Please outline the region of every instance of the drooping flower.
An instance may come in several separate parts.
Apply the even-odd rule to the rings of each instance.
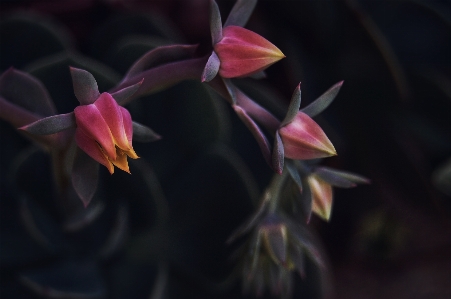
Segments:
[[[93,104],[77,106],[74,111],[77,125],[75,136],[76,144],[91,157],[98,162],[103,165],[113,174],[115,166],[124,171],[130,173],[128,165],[127,156],[133,159],[139,158],[132,147],[132,142],[133,128],[130,113],[124,108],[118,105],[111,94],[105,92],[101,94]]]
[[[218,73],[223,78],[233,78],[251,76],[259,73],[285,56],[276,46],[258,34],[250,30],[243,28],[249,17],[255,5],[256,1],[237,1],[223,27],[219,10],[217,4],[212,0],[211,5],[210,27],[212,38],[213,51],[204,69],[202,76],[202,82],[210,82]]]
[[[293,120],[288,124],[282,127],[278,131],[281,137],[284,147],[284,153],[286,158],[303,160],[327,157],[337,155],[334,147],[320,126],[311,118],[306,114],[300,111],[299,111]]]
[[[260,72],[286,56],[277,48],[277,47],[261,36],[254,32],[239,26],[228,26],[223,29],[223,37],[219,42],[214,45],[214,50],[219,58],[220,62],[219,75],[224,78],[245,77]]]

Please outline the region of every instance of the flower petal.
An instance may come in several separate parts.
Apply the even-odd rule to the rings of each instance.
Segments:
[[[121,149],[117,149],[117,157],[115,160],[111,160],[111,161],[115,166],[124,171],[130,174],[130,172],[127,159],[127,155]]]
[[[254,32],[238,26],[229,26],[223,29],[223,39],[215,45],[214,49],[220,60],[220,65],[219,74],[224,78],[228,78],[248,76],[261,71],[265,69],[274,63],[285,57],[285,56],[277,47],[261,36]]]
[[[131,147],[124,128],[123,113],[122,109],[126,111],[126,109],[119,106],[112,96],[108,93],[102,93],[99,97],[94,104],[98,109],[100,113],[105,121],[113,137],[115,145],[124,150],[129,150]],[[131,128],[131,116],[129,122]],[[131,143],[131,137],[130,140]]]
[[[95,140],[89,137],[79,128],[77,128],[75,134],[75,139],[78,146],[93,159],[103,165],[109,170],[110,174],[114,174],[114,168],[112,163],[108,159],[104,152],[101,149]]]
[[[102,115],[96,106],[97,105],[92,104],[86,105],[79,106],[74,109],[77,125],[77,130],[82,130],[85,135],[98,142],[107,156],[112,160],[116,160],[116,150],[114,140],[108,125],[102,116]]]
[[[334,147],[324,132],[318,124],[306,114],[299,111],[294,120],[287,125],[278,129],[284,145],[285,153],[285,158],[296,159],[312,159],[332,156],[337,154]]]

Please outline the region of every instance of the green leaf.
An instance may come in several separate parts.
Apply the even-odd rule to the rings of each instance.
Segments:
[[[339,91],[344,81],[340,81],[342,82],[339,82],[333,86],[322,95],[314,101],[304,108],[300,110],[305,113],[311,117],[313,117],[319,114],[329,106],[335,98]]]
[[[74,92],[76,97],[81,105],[88,105],[94,103],[100,95],[98,88],[97,83],[93,75],[90,73],[88,71],[72,67],[70,67],[70,71],[72,78]]]
[[[257,2],[257,0],[237,0],[237,1],[233,7],[224,25],[224,27],[230,26],[232,25],[237,26],[244,27],[253,11]]]
[[[47,135],[56,133],[76,126],[75,117],[73,112],[65,114],[61,114],[47,117],[22,127],[20,129],[32,134],[37,135]]]

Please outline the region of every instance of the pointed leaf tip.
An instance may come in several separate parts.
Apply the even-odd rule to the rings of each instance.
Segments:
[[[340,81],[327,90],[327,91],[314,101],[307,106],[300,110],[311,117],[313,117],[319,114],[327,108],[333,101],[337,95],[340,90],[341,86],[343,85],[344,81]]]
[[[92,74],[85,70],[72,67],[70,67],[70,71],[72,78],[73,83],[74,93],[81,105],[88,105],[94,103],[99,96],[100,95],[96,81]]]
[[[127,102],[127,100],[137,92],[141,86],[144,80],[144,77],[142,80],[137,83],[124,88],[113,93],[111,95],[116,101],[119,105],[122,105]]]
[[[82,201],[84,207],[87,207],[94,195],[97,188],[98,178],[99,164],[78,147],[76,153],[72,170],[72,183],[75,190],[77,194]]]
[[[202,82],[208,82],[212,80],[217,74],[219,70],[220,66],[220,62],[219,58],[215,52],[213,51],[207,62],[207,63],[203,71],[201,79]]]
[[[226,21],[225,22],[224,27],[231,26],[231,25],[243,27],[245,26],[253,11],[256,5],[257,1],[258,0],[237,0],[230,13]]]
[[[212,45],[214,45],[222,39],[222,22],[220,13],[219,8],[217,4],[214,0],[210,0],[210,28],[212,40]]]
[[[281,125],[281,127],[282,127],[293,121],[299,111],[300,106],[301,102],[301,91],[300,87],[301,83],[300,82],[294,91],[289,105],[287,113]]]
[[[75,117],[73,112],[70,113],[57,115],[56,115],[41,119],[37,121],[19,128],[19,130],[23,130],[29,133],[36,135],[47,135],[56,133],[76,126]]]

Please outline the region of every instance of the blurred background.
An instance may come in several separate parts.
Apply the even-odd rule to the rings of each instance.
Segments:
[[[240,87],[279,117],[283,116],[294,88],[302,81],[302,108],[336,83],[344,79],[344,84],[334,103],[316,119],[335,146],[339,156],[323,160],[324,165],[368,176],[372,183],[352,189],[334,189],[334,202],[331,220],[327,224],[315,216],[309,226],[319,238],[328,266],[326,277],[330,298],[451,298],[451,19],[451,4],[447,1],[418,1],[414,0],[280,1],[260,0],[246,27],[258,33],[279,47],[287,57],[267,70],[268,77],[259,81],[242,79]],[[119,172],[110,176],[101,168],[101,183],[90,209],[77,219],[62,219],[55,207],[50,159],[4,121],[0,121],[1,147],[0,231],[1,267],[0,298],[103,298],[253,298],[252,294],[242,296],[240,282],[234,279],[236,261],[230,258],[237,245],[225,245],[226,238],[253,212],[255,202],[273,175],[261,156],[256,142],[223,100],[199,83],[188,81],[159,93],[135,101],[128,107],[134,119],[149,126],[164,137],[152,144],[133,144],[141,159],[131,166],[132,176]],[[198,56],[211,52],[209,25],[209,0],[122,1],[118,0],[55,1],[1,1],[0,46],[0,72],[12,67],[31,73],[43,82],[60,113],[71,112],[77,104],[72,89],[68,65],[85,68],[94,74],[101,92],[113,87],[136,59],[156,46],[174,43],[199,44]],[[312,268],[303,280],[297,276],[293,298],[321,298],[318,273]],[[217,0],[224,21],[235,1]]]

